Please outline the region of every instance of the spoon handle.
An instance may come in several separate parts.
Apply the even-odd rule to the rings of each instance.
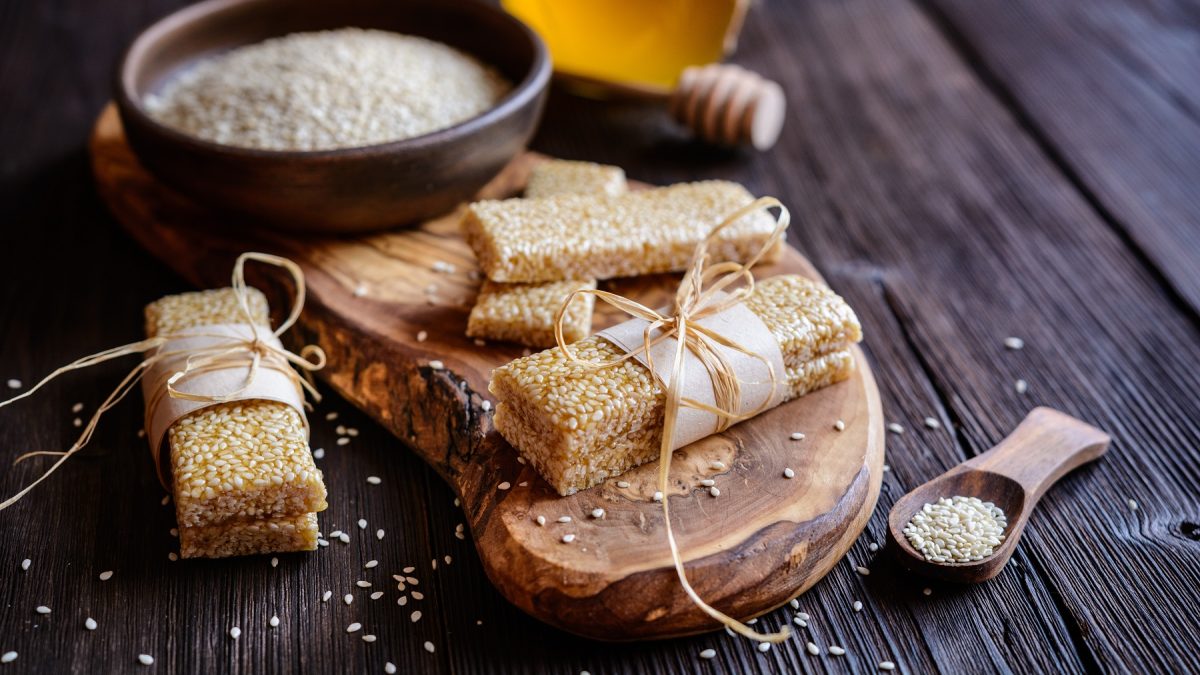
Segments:
[[[1021,485],[1034,503],[1047,489],[1068,472],[1103,455],[1107,450],[1111,439],[1108,434],[1071,416],[1047,407],[1038,407],[1031,411],[1016,429],[992,449],[964,463],[963,466],[988,471],[1009,477]]]

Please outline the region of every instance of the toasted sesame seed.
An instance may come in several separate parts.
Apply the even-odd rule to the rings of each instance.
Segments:
[[[1015,382],[1014,389],[1017,394],[1025,394],[1028,390],[1028,383],[1023,379],[1019,379]]]
[[[813,642],[810,641],[806,643],[806,650],[812,655],[819,655],[821,652],[819,647]]]
[[[794,478],[795,474],[794,470],[789,467],[785,467],[783,471],[783,475],[786,479],[790,479]]]
[[[431,360],[428,365],[431,369],[436,370],[441,370],[445,368],[444,363],[439,360]]]
[[[394,663],[390,662],[386,662],[384,668],[384,672],[388,675],[393,675],[397,672],[397,668]]]
[[[11,389],[18,389],[22,387],[22,382],[19,380],[14,378],[7,380],[7,386]]]
[[[1010,350],[1021,350],[1024,346],[1024,341],[1018,337],[1006,337],[1003,343],[1006,348]]]
[[[369,484],[373,485],[377,485],[381,484],[382,480],[377,476],[368,476],[366,480]]]
[[[112,578],[114,572],[111,570],[107,570],[99,573],[99,579],[102,581],[106,581]]]
[[[139,654],[137,658],[140,664],[147,666],[154,664],[154,658],[147,654]]]
[[[924,417],[924,424],[927,428],[932,429],[939,429],[941,426],[941,422],[937,419],[933,417]]]
[[[322,598],[322,602],[327,602],[332,596],[332,591],[327,590],[323,593]]]
[[[885,661],[887,660],[879,662],[879,669],[883,670],[888,671],[894,670],[896,666],[892,661]]]
[[[844,430],[846,426],[844,420],[839,419],[834,422],[834,429],[840,432]]]
[[[577,535],[574,534],[569,533],[562,536],[562,542],[568,544],[574,541]]]
[[[353,633],[359,631],[362,627],[362,623],[355,622],[348,625],[346,629],[346,633]]]
[[[544,526],[546,523],[546,518],[542,515],[538,515],[535,520],[539,526]]]
[[[383,539],[385,535],[385,531],[381,528],[376,531],[376,536],[378,540],[382,540]]]
[[[364,568],[369,569],[374,568],[378,566],[378,561],[373,559],[364,564]]]
[[[790,435],[790,439],[796,441],[802,440],[806,437],[804,433],[800,432],[792,432]]]
[[[280,626],[280,620],[277,615],[273,615],[269,620],[269,624],[272,628]]]
[[[410,616],[410,620],[413,624],[419,621],[422,616],[422,612],[419,610],[414,610]]]
[[[377,600],[381,598],[384,594],[384,592],[382,591],[377,591],[375,592],[374,592],[369,596],[371,600]]]
[[[93,618],[90,617],[86,618],[84,624],[86,630],[92,631],[96,630],[98,626],[97,622]]]
[[[16,660],[19,654],[15,651],[8,651],[3,654],[0,658],[0,663],[10,663]],[[10,388],[12,385],[13,380],[10,380]]]
[[[37,607],[36,608],[36,612],[43,615],[50,614],[52,610],[46,606],[42,605]]]
[[[497,487],[500,491],[507,490],[511,488],[511,483],[507,481],[503,481]]]
[[[757,646],[757,650],[761,653],[765,653],[771,649],[771,642],[759,642]]]
[[[270,561],[270,564],[272,568],[277,568],[279,563],[279,561],[277,557],[272,557]]]
[[[713,659],[716,655],[716,651],[710,648],[709,649],[705,649],[698,653],[701,659]]]
[[[27,571],[31,565],[31,560],[27,558],[22,560],[20,566],[23,571]]]
[[[854,569],[862,576],[867,576],[870,574],[870,570],[863,566],[858,566]]]
[[[852,604],[852,608],[854,612],[860,612],[863,608],[863,602],[855,600]]]
[[[904,427],[899,423],[891,422],[893,423],[888,423],[886,427],[889,432],[896,434],[903,434],[905,431]]]
[[[616,482],[616,484],[618,488],[623,488],[621,489],[629,488],[631,484],[627,481],[621,480]]]
[[[352,604],[354,599],[352,594],[345,594],[343,598],[344,604],[348,605]]]
[[[433,643],[429,641],[425,641],[423,646],[426,651],[430,653],[434,653],[435,649]]]
[[[572,516],[563,515],[565,516],[560,516],[557,520],[558,523],[568,523],[572,522]]]
[[[367,634],[362,636],[362,640],[365,642],[372,643],[376,641],[376,636],[372,634]]]
[[[232,639],[236,640],[241,636],[241,630],[238,626],[234,626],[230,629],[229,634]]]
[[[839,656],[846,654],[845,649],[839,646],[835,645],[832,645],[827,648],[830,655]]]
[[[605,510],[602,508],[596,508],[592,510],[590,514],[592,518],[597,519],[603,518],[605,515]]]

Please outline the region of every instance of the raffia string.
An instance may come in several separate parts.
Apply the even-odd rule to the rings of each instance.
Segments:
[[[754,417],[766,409],[768,402],[749,412],[741,412],[741,384],[733,368],[716,347],[723,346],[759,360],[767,367],[773,389],[779,384],[778,375],[767,358],[746,349],[733,340],[696,323],[699,319],[719,313],[743,301],[754,292],[754,278],[750,269],[779,242],[790,222],[790,212],[774,197],[762,197],[728,216],[698,244],[670,308],[663,313],[611,292],[581,288],[566,297],[555,318],[555,335],[558,346],[569,360],[590,368],[608,368],[644,352],[649,368],[667,392],[659,460],[658,489],[664,496],[661,502],[667,539],[676,573],[688,597],[702,611],[725,626],[747,638],[776,643],[784,641],[791,633],[786,625],[777,633],[759,633],[706,603],[689,583],[672,527],[667,496],[669,475],[677,417],[681,406],[704,410],[718,417],[718,433],[739,421]],[[573,354],[563,335],[564,316],[575,296],[586,293],[593,295],[626,313],[646,321],[642,347],[609,362],[593,362],[580,359]],[[708,249],[720,232],[751,213],[771,207],[779,210],[775,228],[759,250],[745,263],[723,262],[710,265]],[[708,405],[683,396],[685,350],[692,352],[705,368],[711,380],[716,405]],[[656,344],[672,337],[677,340],[669,381],[664,381],[654,368],[650,349]],[[725,289],[738,282],[745,284],[726,293]],[[655,330],[662,330],[657,337],[652,337]]]
[[[0,511],[17,502],[89,442],[103,414],[120,402],[154,364],[164,360],[186,358],[183,369],[172,373],[154,387],[159,395],[147,402],[148,420],[165,396],[215,404],[236,400],[254,381],[260,369],[280,371],[302,391],[307,391],[317,402],[321,398],[310,378],[310,373],[324,367],[326,360],[323,350],[315,345],[305,345],[298,355],[264,340],[263,328],[255,323],[250,312],[244,270],[246,261],[255,261],[282,268],[290,274],[297,290],[288,318],[268,335],[277,339],[297,321],[305,301],[306,289],[303,271],[292,260],[264,253],[248,252],[239,256],[233,269],[232,282],[240,313],[250,329],[250,337],[244,339],[222,334],[207,334],[201,331],[164,334],[90,355],[55,370],[27,391],[0,403],[3,407],[30,396],[56,377],[125,356],[153,352],[130,371],[96,410],[73,445],[68,450],[60,452],[44,451],[29,452],[18,457],[14,464],[36,456],[55,456],[60,458],[35,480],[15,495],[0,503]],[[189,377],[216,370],[244,368],[247,372],[242,384],[232,391],[214,395],[199,395],[179,390]],[[160,351],[161,347],[180,337],[210,337],[220,341],[209,346],[190,350]],[[159,479],[164,487],[168,486],[161,464],[161,447],[152,447],[151,452]]]

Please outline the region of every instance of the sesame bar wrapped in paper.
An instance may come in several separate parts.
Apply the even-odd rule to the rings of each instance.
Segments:
[[[557,347],[510,362],[495,371],[488,390],[498,399],[494,422],[500,432],[561,495],[569,495],[658,457],[665,401],[664,391],[652,373],[633,358],[599,370],[569,360]],[[784,401],[848,378],[854,368],[850,345],[861,340],[861,328],[851,308],[827,286],[793,274],[762,280],[744,305],[761,319],[780,347],[786,372]],[[572,351],[583,362],[606,362],[621,357],[625,352],[598,335],[572,344]]]

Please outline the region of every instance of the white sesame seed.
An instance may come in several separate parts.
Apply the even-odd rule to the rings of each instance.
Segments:
[[[322,598],[322,602],[327,602],[332,596],[332,591],[327,590],[323,593]]]
[[[886,427],[889,432],[896,434],[903,434],[905,431],[904,427],[898,423],[893,422],[886,425]]]
[[[477,338],[473,340],[474,345],[479,347],[483,347],[487,345],[486,341],[482,339]]]
[[[23,571],[27,571],[31,565],[31,560],[27,558],[21,561],[20,567]]]
[[[798,599],[794,598],[789,601],[790,606],[794,609],[799,609],[800,605]]]
[[[840,432],[844,430],[846,426],[844,420],[839,419],[834,422],[834,429]]]
[[[790,435],[790,439],[796,441],[802,440],[806,437],[804,433],[800,432],[792,432]]]
[[[1004,341],[1004,346],[1010,350],[1021,350],[1024,346],[1024,341],[1018,337],[1007,337]]]
[[[485,399],[481,401],[481,411],[487,412],[492,409],[492,405],[491,401]]]
[[[371,600],[377,600],[381,598],[384,594],[384,592],[382,591],[377,591],[375,592],[374,592],[369,596]]]
[[[414,623],[418,622],[422,616],[422,612],[419,610],[415,610],[410,616],[410,622]]]
[[[507,490],[511,488],[511,483],[504,481],[497,486],[498,490]]]
[[[424,594],[419,591],[414,590],[411,593],[412,598],[419,601],[424,599]]]
[[[889,464],[885,464],[882,466],[882,470],[885,474],[886,473],[891,471],[891,468]]]
[[[350,438],[344,436],[339,438],[334,442],[339,446],[344,446],[350,443]]]
[[[346,430],[347,435],[351,437],[358,437],[360,432],[357,428],[352,427],[348,427]]]
[[[939,429],[941,426],[941,422],[937,419],[933,417],[924,417],[924,424],[927,428],[932,429]]]
[[[434,653],[435,649],[433,643],[429,641],[425,641],[424,646],[425,650],[430,653]]]
[[[527,487],[528,485],[528,481],[520,481],[522,482],[518,483],[518,486],[523,487]]]
[[[93,619],[89,617],[85,619],[84,625],[86,630],[92,631],[96,630],[98,626],[97,622]]]
[[[357,522],[358,527],[365,530],[367,526],[368,523],[366,519],[359,519]]]
[[[725,463],[720,461],[712,461],[710,464],[710,468],[717,470],[722,470],[726,469]]]
[[[969,562],[983,559],[991,555],[1004,539],[1004,533],[1007,523],[1003,511],[990,502],[983,502],[975,497],[955,496],[951,498],[939,498],[937,502],[925,504],[910,520],[903,531],[910,544],[932,562]]]
[[[420,344],[426,341],[428,337],[428,331],[422,330],[417,333],[416,339]]]
[[[931,588],[927,587],[922,590],[923,595],[927,596],[931,596],[933,592]]]
[[[368,588],[372,586],[371,582],[364,580],[359,580],[355,582],[358,587],[363,588]]]
[[[446,565],[450,565],[452,562],[452,558],[450,555],[446,555],[442,558]]]
[[[106,581],[112,578],[114,573],[111,569],[100,573],[98,578],[102,581]]]
[[[279,563],[279,561],[277,557],[272,557],[270,561],[270,564],[272,568],[277,568]]]
[[[169,552],[168,555],[168,559],[173,562],[178,560],[178,555],[174,552]]]
[[[358,284],[352,292],[355,297],[362,297],[366,295],[368,291],[366,284]]]
[[[852,604],[852,608],[854,612],[860,612],[863,608],[863,602],[855,600]]]
[[[834,645],[830,645],[828,649],[829,654],[836,656],[840,656],[846,653],[844,648]]]
[[[568,544],[574,541],[576,537],[574,534],[569,533],[562,536],[562,542]]]
[[[11,389],[17,389],[21,388],[22,384],[21,380],[15,379],[7,379],[7,386]]]
[[[0,663],[10,663],[16,660],[19,654],[15,651],[8,651],[3,654],[0,658]],[[12,384],[13,380],[11,380],[9,385],[11,388]],[[17,386],[19,387],[19,382]]]
[[[397,668],[394,663],[390,662],[386,662],[384,668],[385,673],[388,675],[393,675],[397,672]]]
[[[330,538],[333,539],[339,538],[341,536],[342,532],[341,530],[333,530],[329,535]]]
[[[810,641],[806,643],[806,650],[812,655],[819,655],[821,652],[819,647],[813,642]]]
[[[241,636],[241,630],[238,626],[234,626],[230,629],[229,634],[232,639],[236,640]]]
[[[716,655],[716,651],[710,648],[702,650],[699,654],[700,659],[713,659]]]
[[[631,484],[627,481],[621,480],[616,482],[616,484],[618,488],[623,488],[621,489],[629,488]]]
[[[542,515],[538,515],[535,520],[539,526],[544,526],[546,523],[546,518]]]
[[[805,612],[800,612],[797,615],[801,620],[805,621],[809,621],[811,618],[809,614]]]
[[[378,561],[373,559],[364,564],[364,568],[369,569],[374,568],[378,566]]]
[[[862,576],[867,576],[870,574],[870,570],[863,566],[858,566],[854,569]]]
[[[436,370],[441,370],[445,368],[443,362],[439,360],[431,360],[428,365],[431,369]]]
[[[154,664],[154,658],[147,654],[139,654],[137,658],[140,664],[147,666]]]
[[[354,599],[352,594],[345,594],[343,598],[344,604],[348,605],[352,604]]]
[[[338,537],[340,541],[344,544],[350,544],[350,538],[347,533],[343,532]]]
[[[322,538],[318,538],[317,541],[318,545],[322,547],[326,547],[329,545],[329,541]]]
[[[361,623],[355,622],[348,625],[346,629],[346,633],[353,633],[359,631],[362,627]]]
[[[794,470],[789,467],[785,467],[783,471],[783,475],[786,479],[790,479],[794,478],[795,474]]]
[[[81,402],[77,402],[71,407],[71,412],[76,414],[82,411],[85,405]]]
[[[662,491],[656,491],[653,495],[653,501],[657,502],[661,502],[664,497]]]
[[[874,542],[869,542],[868,547],[869,551],[874,552],[878,550],[879,546],[878,544]]]
[[[605,515],[605,510],[602,508],[596,508],[592,510],[590,514],[592,518],[597,519],[603,518]]]
[[[1014,389],[1017,394],[1025,394],[1028,390],[1028,383],[1023,379],[1019,379],[1015,382]]]
[[[563,515],[565,516],[560,516],[557,520],[558,523],[568,523],[572,522],[572,516]]]
[[[1139,509],[1139,505],[1137,501],[1131,498],[1127,501],[1130,511],[1136,511]]]
[[[77,428],[81,427],[83,423],[81,419],[77,417],[75,418],[74,418],[72,422],[73,426]]]
[[[879,663],[879,669],[883,670],[888,671],[894,670],[896,666],[893,662],[889,661],[883,661]]]
[[[382,540],[383,539],[385,535],[385,531],[381,528],[376,531],[376,536],[378,540]]]
[[[376,636],[372,634],[367,634],[362,636],[362,640],[365,642],[372,643],[376,641]]]
[[[397,603],[400,606],[404,606],[406,605],[408,601],[408,597],[403,595],[398,598]]]
[[[170,495],[165,495],[160,502],[161,506],[165,506],[169,504],[171,499]]]
[[[272,628],[280,626],[280,620],[277,615],[273,615],[269,620],[269,624]]]
[[[771,649],[771,642],[760,642],[757,646],[757,650],[761,653],[765,653]]]
[[[340,414],[336,411],[330,411],[325,416],[325,421],[333,421],[337,419]]]
[[[807,621],[803,619],[798,615],[793,618],[793,623],[800,627],[808,627]]]
[[[382,480],[377,476],[368,476],[366,480],[369,484],[373,485],[377,485],[381,484]]]
[[[43,615],[50,614],[52,610],[48,606],[41,605],[36,608],[36,612]]]
[[[169,535],[173,537],[178,538],[179,534],[178,529],[176,528],[172,528],[168,531]]]
[[[702,486],[710,487],[715,485],[715,481],[711,479],[702,479],[699,484]]]
[[[708,489],[710,494],[713,498],[719,497],[721,493],[718,487],[713,486]]]

